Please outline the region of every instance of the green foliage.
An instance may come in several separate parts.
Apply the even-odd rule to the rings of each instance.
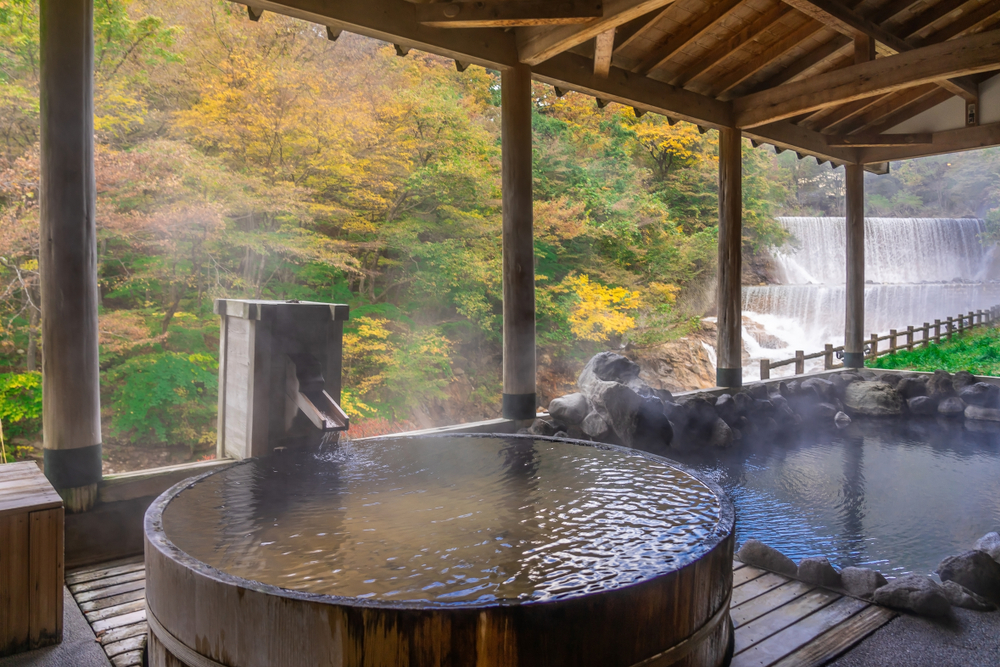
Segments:
[[[932,344],[927,347],[879,357],[875,362],[866,362],[867,366],[874,368],[932,371],[941,369],[951,372],[965,370],[977,375],[1000,376],[1000,329],[988,328],[975,330],[939,344]]]
[[[216,411],[217,375],[217,362],[208,355],[164,352],[134,357],[115,367],[105,376],[105,384],[110,387],[107,398],[107,405],[113,415],[112,426],[117,435],[127,435],[132,442],[157,443],[187,443],[193,448],[214,443],[215,435],[211,423]]]
[[[42,400],[41,374],[36,372],[0,374],[0,418],[5,438],[16,436],[34,436],[41,430]]]

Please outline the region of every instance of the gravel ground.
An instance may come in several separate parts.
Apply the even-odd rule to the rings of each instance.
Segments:
[[[63,640],[60,644],[6,657],[0,659],[0,667],[112,667],[88,623],[67,588],[64,587],[64,609]]]
[[[955,608],[955,619],[950,623],[941,623],[910,615],[901,615],[875,632],[835,662],[830,663],[831,667],[985,667],[1000,665],[1000,612],[984,613]]]

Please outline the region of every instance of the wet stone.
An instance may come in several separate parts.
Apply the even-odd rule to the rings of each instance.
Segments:
[[[951,604],[942,587],[927,577],[913,574],[900,577],[877,589],[872,596],[875,603],[887,607],[933,617],[942,617],[951,615]]]
[[[797,574],[798,568],[792,560],[777,550],[764,544],[758,540],[751,538],[744,543],[737,553],[737,558],[743,563],[789,576],[794,578]]]
[[[966,405],[962,400],[956,397],[950,397],[943,400],[938,404],[937,411],[940,414],[947,417],[957,417],[964,416]]]
[[[996,609],[996,605],[982,597],[953,581],[946,581],[942,583],[942,588],[952,606],[978,611],[992,611]]]
[[[1000,602],[1000,564],[983,551],[977,550],[971,550],[958,555],[945,558],[938,567],[936,571],[942,581],[954,581],[973,592],[990,600],[995,603]]]
[[[841,575],[829,562],[826,558],[820,557],[803,559],[798,565],[797,578],[804,582],[828,588],[840,588],[842,584]]]
[[[938,410],[938,405],[934,400],[926,396],[920,395],[907,399],[907,405],[910,412],[916,415],[929,415],[936,414]]]
[[[859,598],[870,599],[876,590],[888,583],[884,576],[880,572],[868,568],[846,567],[839,572],[843,588],[851,595]]]
[[[1000,562],[1000,533],[994,531],[986,534],[977,541],[974,548],[984,552],[991,556],[995,560]]]
[[[590,410],[590,407],[586,397],[582,393],[576,392],[552,400],[548,409],[550,414],[553,418],[569,424],[580,424],[586,417]]]

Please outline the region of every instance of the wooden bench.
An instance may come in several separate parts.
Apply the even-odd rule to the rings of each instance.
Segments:
[[[7,655],[58,643],[62,640],[64,543],[64,512],[62,500],[33,461],[0,465],[0,656]]]

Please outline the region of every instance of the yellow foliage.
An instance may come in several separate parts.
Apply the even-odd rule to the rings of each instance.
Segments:
[[[389,341],[391,333],[387,327],[389,323],[385,318],[361,317],[354,321],[355,331],[343,335],[345,384],[354,388],[356,398],[383,385],[385,380],[385,372],[394,361]],[[354,397],[354,403],[363,410],[366,406]]]
[[[622,287],[607,287],[595,282],[591,282],[589,276],[585,275],[576,276],[571,274],[563,281],[563,285],[574,292],[579,300],[573,307],[569,317],[571,331],[577,337],[584,340],[601,341],[613,334],[624,334],[635,327],[635,319],[626,313],[639,308],[641,302],[639,293]]]
[[[674,168],[688,166],[700,158],[699,148],[702,138],[695,125],[688,123],[679,123],[672,126],[662,118],[650,116],[636,124],[635,131],[639,143],[649,153],[661,175],[665,175]]]
[[[653,282],[648,287],[649,292],[658,300],[666,304],[671,305],[675,302],[681,288],[672,284],[668,284]]]

